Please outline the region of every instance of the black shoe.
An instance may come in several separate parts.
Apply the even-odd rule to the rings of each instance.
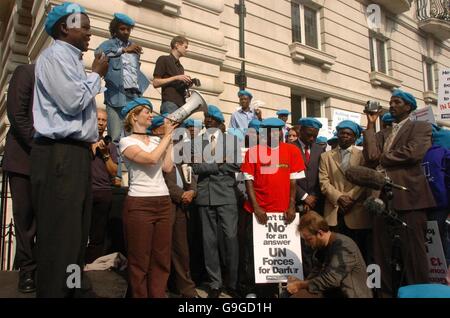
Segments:
[[[36,291],[36,289],[34,277],[34,273],[35,272],[32,271],[28,272],[20,272],[19,275],[19,279],[18,288],[19,292],[26,293],[31,293]]]
[[[208,297],[206,298],[219,298],[220,294],[221,294],[221,290],[219,289],[210,289],[209,294],[208,292]]]
[[[225,292],[225,294],[229,295],[232,298],[242,298],[240,294],[237,290],[231,288],[227,288]]]

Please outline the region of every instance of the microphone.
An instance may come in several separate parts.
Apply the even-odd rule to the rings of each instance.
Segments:
[[[355,166],[347,169],[345,173],[347,180],[354,184],[359,186],[366,187],[376,190],[382,190],[386,186],[390,186],[399,190],[408,191],[406,187],[393,183],[389,177],[386,177],[381,173],[373,169],[361,166]]]
[[[371,197],[367,199],[366,199],[363,205],[365,209],[371,213],[378,215],[383,215],[388,217],[395,221],[400,223],[404,228],[408,227],[406,222],[405,222],[398,217],[398,214],[391,210],[386,208],[385,204],[382,200],[378,198]]]

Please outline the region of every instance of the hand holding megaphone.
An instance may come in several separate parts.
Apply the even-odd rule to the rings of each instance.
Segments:
[[[165,118],[164,121],[164,135],[171,135],[176,127],[180,124],[179,123],[171,120],[169,118]]]

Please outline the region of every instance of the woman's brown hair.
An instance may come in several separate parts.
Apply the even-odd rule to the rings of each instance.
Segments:
[[[142,105],[136,107],[130,111],[129,111],[124,120],[124,128],[126,132],[131,132],[132,130],[132,122],[133,118],[132,115],[138,115],[144,108],[148,108],[147,107]]]

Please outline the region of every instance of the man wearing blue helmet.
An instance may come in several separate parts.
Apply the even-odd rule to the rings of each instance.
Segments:
[[[299,119],[298,124],[300,125],[299,136],[298,140],[294,143],[301,151],[306,167],[305,173],[306,177],[297,181],[297,192],[296,199],[298,205],[302,206],[305,212],[311,209],[320,212],[319,201],[321,195],[320,190],[318,175],[320,156],[324,149],[315,143],[319,131],[322,127],[322,124],[316,118],[306,117]]]
[[[103,52],[109,59],[109,67],[105,79],[107,89],[104,94],[104,101],[108,116],[108,133],[117,147],[123,130],[122,125],[123,119],[120,113],[123,108],[127,103],[135,98],[141,97],[143,93],[149,86],[149,81],[140,69],[140,56],[143,52],[141,46],[129,40],[130,35],[135,23],[133,19],[122,13],[115,13],[113,18],[110,23],[109,28],[111,38],[101,43],[96,52]],[[116,183],[120,185],[122,173],[121,163],[123,158],[119,155],[119,168]]]
[[[370,230],[372,226],[372,217],[364,208],[363,203],[370,193],[366,188],[355,185],[349,182],[345,176],[345,171],[349,168],[355,166],[363,166],[365,163],[362,151],[354,146],[356,140],[361,134],[362,130],[361,126],[350,120],[343,120],[336,127],[338,142],[338,147],[330,151],[322,153],[319,168],[319,178],[321,190],[325,197],[324,211],[323,216],[333,231],[346,235],[353,239],[360,249],[367,263],[369,261],[368,256],[369,238]]]
[[[288,118],[291,113],[286,109],[281,109],[277,111],[276,114],[278,117],[280,119],[285,122],[285,126],[284,126],[282,131],[283,133],[283,141],[286,142],[288,141],[288,131],[289,131],[291,127],[287,122]]]
[[[375,216],[373,225],[374,251],[375,262],[381,266],[381,297],[395,297],[397,288],[402,285],[428,283],[428,262],[425,247],[425,233],[428,209],[436,205],[422,168],[421,163],[426,152],[431,146],[431,138],[432,132],[430,124],[422,121],[413,121],[409,119],[410,113],[417,108],[417,102],[412,94],[396,89],[392,94],[390,101],[390,113],[394,119],[393,127],[384,129],[379,132],[375,133],[375,125],[380,113],[367,113],[368,128],[364,131],[364,144],[363,153],[367,163],[391,179],[393,183],[407,187],[408,191],[392,189],[393,197],[391,206],[392,210],[398,213],[399,218],[407,224],[408,228],[400,228],[383,216]],[[399,236],[400,251],[396,257],[393,252],[394,235]],[[392,262],[400,258],[402,265],[401,272],[392,268]],[[385,194],[380,197],[387,203],[390,203]]]
[[[110,23],[109,30],[111,35],[110,39],[105,41],[97,48],[97,52],[104,52],[109,59],[109,67],[108,72],[105,77],[106,86],[105,97],[105,103],[108,114],[108,133],[117,145],[122,129],[122,119],[120,112],[127,102],[137,97],[141,97],[143,93],[149,85],[149,82],[145,75],[140,71],[140,56],[143,52],[141,46],[129,40],[130,35],[135,23],[133,19],[122,13],[115,13],[113,18]]]
[[[45,22],[45,30],[55,41],[52,45],[43,51],[37,59],[35,70],[36,79],[34,92],[33,113],[35,133],[33,147],[31,153],[31,172],[32,198],[37,220],[37,269],[37,297],[70,297],[80,290],[67,286],[68,266],[75,264],[83,268],[85,249],[87,243],[92,203],[91,178],[91,160],[90,145],[98,139],[96,96],[101,91],[101,78],[105,75],[108,68],[107,57],[97,55],[92,65],[92,73],[86,74],[82,60],[84,52],[88,50],[91,33],[89,19],[84,8],[74,3],[66,2],[51,9]]]
[[[224,117],[218,106],[208,105],[208,111],[205,117],[205,126],[207,130],[203,135],[201,147],[195,150],[193,169],[194,173],[198,176],[196,204],[198,205],[201,219],[203,234],[203,245],[206,269],[210,280],[208,298],[218,298],[224,286],[229,294],[235,294],[237,289],[239,251],[237,234],[238,214],[238,203],[235,174],[240,168],[240,164],[234,159],[238,157],[237,138],[228,134],[222,134],[219,127],[224,121]],[[221,259],[225,260],[225,265],[228,271],[228,280],[224,281],[224,276],[221,270]],[[226,154],[233,154],[233,160],[231,157]],[[225,246],[223,251],[219,246]]]
[[[250,104],[253,96],[248,90],[240,90],[237,95],[238,95],[239,101],[241,108],[236,111],[231,115],[230,122],[230,127],[235,128],[244,129],[248,128],[249,122],[254,119],[257,119],[261,121],[261,110],[255,109],[250,108]]]

